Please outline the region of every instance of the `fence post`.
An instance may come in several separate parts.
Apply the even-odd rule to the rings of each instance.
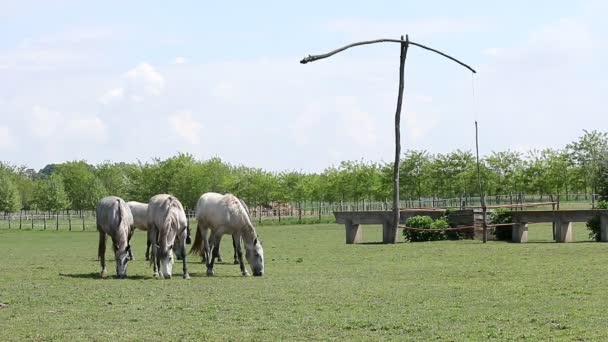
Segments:
[[[44,229],[45,231],[47,227],[46,220],[46,212],[43,212],[43,219],[44,225]]]
[[[34,218],[32,214],[30,212],[31,224],[31,229],[34,230]]]
[[[58,232],[59,226],[59,213],[57,210],[56,215],[56,229]]]
[[[23,210],[20,210],[19,226],[20,231],[22,228],[22,220]]]
[[[85,231],[85,220],[84,215],[81,211],[82,223],[82,230]]]
[[[69,211],[69,208],[67,211],[68,219],[69,231],[73,230],[72,229],[71,220],[71,215]]]
[[[11,229],[11,214],[9,214],[8,217],[8,228]]]

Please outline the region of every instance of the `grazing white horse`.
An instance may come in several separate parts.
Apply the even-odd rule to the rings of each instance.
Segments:
[[[139,229],[147,232],[147,245],[145,255],[145,260],[148,261],[149,259],[149,254],[151,243],[150,235],[148,227],[147,214],[148,204],[135,201],[130,201],[126,203],[129,207],[133,216],[134,226]],[[130,250],[130,256],[131,260],[134,259]]]
[[[221,239],[219,239],[214,249],[214,256],[217,260],[219,262],[223,262],[220,252],[220,247]],[[234,262],[233,262],[235,265],[239,264],[237,252],[236,242],[233,236],[232,240],[234,255],[233,253]],[[241,199],[239,198],[240,203],[241,203],[248,215],[251,222],[253,222],[249,209],[245,202]],[[204,253],[203,252],[202,258],[202,262],[206,262],[206,257]]]
[[[133,230],[133,218],[130,210],[125,201],[118,197],[114,196],[109,196],[101,199],[98,203],[96,209],[96,223],[99,234],[98,256],[101,264],[101,276],[106,277],[107,273],[105,257],[106,243],[107,238],[106,234],[110,236],[113,242],[113,249],[115,254],[117,278],[125,278],[127,275],[127,263],[129,259],[130,246],[129,243]]]
[[[187,224],[187,219],[182,204],[176,197],[166,194],[161,194],[152,197],[149,202],[147,213],[147,218],[152,244],[152,257],[149,259],[154,266],[154,277],[160,275],[165,278],[171,278],[172,274],[173,256],[173,251],[182,258],[183,266],[183,279],[190,279],[187,269],[186,256]]]
[[[264,254],[262,246],[245,206],[237,197],[231,194],[222,195],[217,193],[205,193],[198,200],[196,209],[197,231],[191,252],[199,255],[206,254],[207,276],[214,275],[213,267],[214,263],[213,252],[223,234],[231,234],[234,242],[241,271],[244,276],[249,275],[243,261],[241,247],[241,237],[245,244],[247,260],[254,276],[262,276],[264,272]],[[208,238],[207,230],[212,232]]]

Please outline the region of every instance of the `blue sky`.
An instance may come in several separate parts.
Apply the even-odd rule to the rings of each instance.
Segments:
[[[432,153],[474,148],[474,119],[479,119],[481,154],[507,149],[560,148],[580,136],[583,129],[607,130],[608,120],[603,100],[608,93],[607,48],[608,26],[603,19],[608,7],[603,1],[516,1],[503,2],[461,1],[292,2],[278,1],[245,2],[75,1],[0,1],[0,160],[41,169],[47,163],[84,159],[96,163],[106,160],[131,162],[187,152],[201,159],[217,156],[229,162],[275,170],[320,171],[343,160],[391,161],[393,152],[393,127],[398,75],[398,44],[381,44],[352,49],[331,58],[306,65],[297,63],[304,55],[324,53],[354,41],[410,35],[411,40],[445,51],[479,70],[474,79],[466,69],[414,46],[408,53],[402,132],[403,149],[425,149]]]

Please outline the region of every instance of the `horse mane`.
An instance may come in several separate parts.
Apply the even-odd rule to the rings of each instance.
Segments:
[[[169,196],[166,200],[167,209],[163,226],[159,231],[158,240],[160,257],[165,257],[169,251],[167,250],[168,244],[168,240],[173,241],[173,240],[179,229],[179,219],[178,215],[179,205],[173,196]],[[172,232],[174,236],[169,236]]]
[[[243,230],[243,237],[247,237],[252,241],[257,237],[257,233],[252,221],[248,208],[244,202],[244,201],[237,197],[232,194],[227,194],[232,196],[237,199],[235,206],[239,212],[240,215],[244,218],[246,222],[246,226]]]
[[[128,243],[128,236],[130,228],[125,218],[128,215],[126,211],[127,207],[125,202],[119,198],[116,199],[116,204],[118,207],[118,221],[119,219],[118,226],[119,228],[116,234],[113,246],[115,252],[118,250],[123,250],[127,247]]]

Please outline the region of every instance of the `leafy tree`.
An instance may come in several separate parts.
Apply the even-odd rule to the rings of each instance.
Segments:
[[[17,211],[21,209],[21,200],[17,186],[14,183],[8,173],[0,171],[0,211],[7,212],[13,212]]]
[[[123,163],[115,163],[105,162],[95,167],[95,174],[109,194],[120,197],[124,199],[128,199],[131,186],[131,181],[129,178],[127,169],[131,167]]]
[[[62,177],[57,173],[49,175],[51,176],[37,181],[34,188],[34,202],[37,208],[44,211],[56,212],[65,209],[69,206],[69,202],[67,194],[65,190]]]
[[[584,135],[574,142],[565,146],[575,164],[581,167],[584,173],[584,179],[586,187],[590,187],[593,192],[597,192],[597,186],[600,174],[600,167],[602,160],[602,156],[605,155],[608,150],[608,133],[604,132],[599,132],[595,130],[591,131],[583,130]]]
[[[100,198],[107,196],[107,191],[100,180],[96,177],[91,166],[83,161],[75,161],[58,165],[57,171],[62,177],[64,181],[64,187],[70,201],[72,209],[79,210],[93,209]]]

